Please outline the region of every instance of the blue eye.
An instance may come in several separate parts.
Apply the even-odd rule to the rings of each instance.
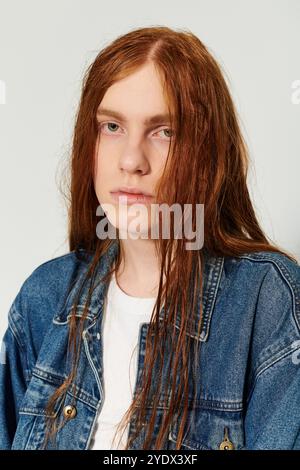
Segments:
[[[119,127],[116,123],[112,122],[106,122],[108,123],[103,123],[103,124],[99,126],[101,130],[102,127],[107,125],[108,126],[113,125],[111,126],[116,126],[118,129]],[[114,131],[118,130],[116,129],[110,129],[108,130],[113,132],[111,133],[115,133]]]

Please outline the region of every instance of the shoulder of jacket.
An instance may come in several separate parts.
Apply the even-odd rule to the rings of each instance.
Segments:
[[[282,253],[260,251],[262,252],[247,253],[239,257],[235,263],[245,267],[244,273],[248,274],[250,280],[257,280],[255,287],[257,293],[253,329],[252,346],[256,357],[254,365],[256,376],[286,356],[293,354],[295,348],[299,347],[300,333],[300,265]],[[251,284],[247,284],[247,289],[251,289]]]
[[[61,295],[61,289],[64,289],[69,282],[84,270],[86,270],[90,256],[85,250],[80,250],[80,253],[73,251],[48,260],[37,266],[25,280],[22,285],[20,291],[25,299],[26,300],[28,295],[32,301],[36,297],[40,298],[43,294],[51,297],[51,293],[55,298],[55,294],[59,292]]]
[[[281,277],[294,292],[296,296],[300,294],[300,266],[298,262],[291,259],[283,253],[263,251],[256,251],[258,252],[245,253],[236,257],[225,257],[224,265],[225,271],[230,272],[231,270],[243,268],[258,275],[260,271],[264,276],[268,272],[269,275],[273,273],[273,275]]]
[[[295,336],[300,338],[300,267],[297,261],[294,261],[284,254],[275,252],[259,251],[258,252],[246,253],[237,257],[225,257],[224,264],[224,281],[228,288],[232,288],[232,283],[239,286],[238,290],[246,300],[248,296],[255,296],[256,300],[256,322],[262,322],[261,327],[267,331],[268,329],[271,335],[271,329],[285,321],[294,330]],[[244,286],[243,291],[239,288]]]
[[[77,252],[73,251],[46,261],[36,267],[24,281],[19,290],[11,306],[8,317],[9,324],[21,343],[25,346],[25,342],[29,339],[23,333],[30,329],[30,335],[34,335],[37,341],[41,338],[51,323],[54,316],[64,303],[70,290],[75,283],[81,273],[86,270],[91,259],[92,255],[84,250]]]

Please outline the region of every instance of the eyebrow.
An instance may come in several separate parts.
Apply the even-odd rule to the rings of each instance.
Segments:
[[[170,123],[170,115],[168,114],[159,114],[148,117],[144,121],[144,125],[155,125],[165,123]],[[111,116],[121,121],[126,122],[127,122],[127,118],[121,113],[107,108],[101,107],[99,107],[97,111],[97,117],[101,116],[99,115],[104,115]]]

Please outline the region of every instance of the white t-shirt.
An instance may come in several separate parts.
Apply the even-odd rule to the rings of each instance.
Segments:
[[[142,298],[129,296],[119,287],[113,274],[108,288],[106,301],[104,305],[102,329],[104,389],[104,402],[96,423],[94,434],[89,449],[98,450],[123,449],[127,442],[129,427],[120,429],[113,443],[116,427],[132,402],[137,372],[138,348],[138,337],[141,323],[149,323],[156,298]],[[119,438],[122,434],[122,439],[118,447]]]

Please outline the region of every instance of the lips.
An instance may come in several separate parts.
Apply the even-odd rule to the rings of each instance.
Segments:
[[[149,203],[152,201],[153,197],[142,193],[131,193],[123,191],[114,191],[110,193],[112,194],[113,199],[122,204],[141,203]]]
[[[123,187],[118,187],[112,190],[111,193],[123,193],[133,195],[131,194],[140,195],[151,196],[152,198],[152,194],[149,192],[137,187],[121,186]]]

